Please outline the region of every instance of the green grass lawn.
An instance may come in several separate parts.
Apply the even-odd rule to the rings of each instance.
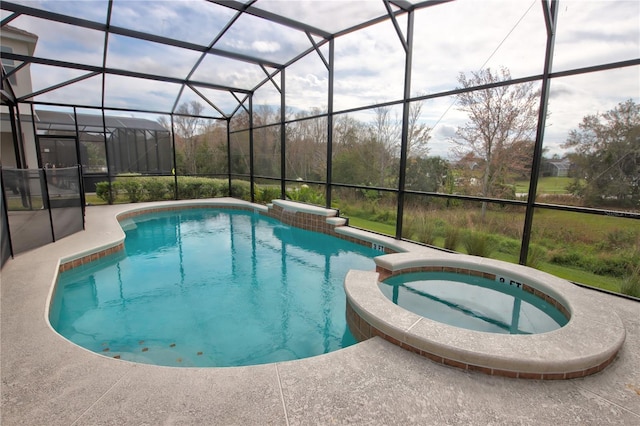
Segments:
[[[349,217],[349,225],[355,227],[364,229],[394,237],[396,232],[395,225],[390,225],[373,221],[368,220],[356,217]]]
[[[557,265],[550,263],[543,263],[538,269],[564,279],[574,282],[615,292],[620,292],[620,287],[622,280],[616,278],[598,275],[585,271],[564,266]],[[503,253],[495,253],[490,257],[500,260],[512,263],[518,263],[518,256],[511,255]]]
[[[567,187],[573,180],[573,178],[565,177],[543,177],[538,180],[537,189],[537,194],[567,194]],[[529,189],[529,181],[519,181],[515,183],[516,193],[528,193]]]

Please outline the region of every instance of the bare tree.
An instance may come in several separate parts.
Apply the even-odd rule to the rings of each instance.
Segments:
[[[197,174],[196,156],[198,141],[198,136],[199,130],[202,125],[202,119],[198,117],[204,109],[203,105],[196,101],[190,102],[181,104],[176,111],[177,114],[174,119],[174,123],[176,127],[176,134],[182,140],[185,158],[185,164],[186,172],[190,174]]]
[[[432,129],[424,123],[420,122],[423,103],[422,101],[419,101],[411,103],[409,111],[407,137],[407,158],[412,157],[426,157],[429,151],[427,144],[430,138],[431,138],[430,133]]]
[[[314,107],[310,112],[300,112],[296,113],[296,118],[302,120],[289,123],[286,128],[287,135],[286,154],[287,168],[287,178],[296,178],[320,180],[326,176],[327,126],[327,120],[326,116],[319,117],[311,119],[303,119],[309,116],[317,116],[327,112]]]
[[[401,123],[397,117],[392,117],[390,107],[386,106],[374,107],[375,117],[370,127],[371,138],[373,143],[374,157],[375,164],[371,165],[375,167],[377,174],[377,186],[386,186],[385,181],[387,176],[394,176],[398,174],[393,172],[393,164],[399,156],[401,143]]]
[[[455,152],[460,159],[472,154],[478,161],[476,166],[480,173],[481,195],[486,197],[494,195],[493,188],[499,183],[504,181],[509,170],[522,168],[516,157],[511,155],[523,142],[532,140],[536,128],[539,102],[539,90],[535,90],[533,81],[514,85],[499,85],[458,94],[457,99],[460,110],[468,114],[469,120],[465,125],[458,128],[453,141],[456,145]],[[461,73],[457,79],[464,89],[504,82],[511,79],[509,70],[503,67],[495,74],[488,68],[478,72],[472,72],[469,77]],[[486,213],[486,203],[482,204],[482,215]]]

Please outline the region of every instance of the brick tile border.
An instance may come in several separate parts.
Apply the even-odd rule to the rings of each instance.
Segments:
[[[254,208],[236,205],[197,204],[199,205],[184,205],[151,207],[138,210],[124,212],[116,216],[119,222],[124,220],[142,215],[160,212],[195,209],[220,209],[254,211]],[[59,272],[64,272],[77,267],[110,255],[120,251],[124,250],[124,242],[111,247],[94,252],[78,258],[66,261],[60,264],[59,268]]]
[[[124,248],[124,243],[120,243],[116,245],[75,259],[64,262],[59,265],[59,272],[64,272],[99,259],[113,254],[123,250]]]
[[[379,274],[379,281],[383,281],[390,277],[407,273],[424,272],[450,272],[465,275],[470,275],[485,278],[491,280],[496,280],[496,274],[473,270],[465,268],[453,267],[429,266],[413,267],[391,271],[381,266],[377,265],[376,270]],[[525,283],[522,283],[522,290],[541,298],[561,312],[568,321],[571,316],[569,310],[560,302],[551,296]]]
[[[286,210],[280,206],[276,205],[269,206],[267,211],[258,211],[254,207],[242,205],[200,204],[192,205],[182,204],[151,207],[130,211],[126,211],[116,216],[119,222],[142,215],[168,211],[174,211],[194,209],[214,209],[256,211],[261,215],[275,219],[290,226],[321,233],[364,246],[371,247],[371,242],[357,238],[336,233],[335,229],[345,225],[328,223],[327,219],[338,216],[327,216],[299,211]],[[58,272],[63,272],[112,254],[124,249],[124,243],[95,252],[79,258],[70,260],[60,264]],[[385,247],[384,254],[396,253],[391,249]]]
[[[401,347],[406,350],[426,358],[438,364],[449,366],[465,370],[473,371],[495,376],[523,379],[542,380],[561,380],[585,377],[589,375],[597,373],[601,371],[614,361],[618,353],[614,354],[608,359],[596,366],[583,370],[567,372],[523,372],[498,369],[477,365],[465,363],[454,359],[446,358],[420,349],[405,342],[388,335],[369,324],[355,311],[347,299],[346,310],[346,315],[348,327],[354,336],[358,341],[363,341],[373,337],[378,336],[389,342]]]

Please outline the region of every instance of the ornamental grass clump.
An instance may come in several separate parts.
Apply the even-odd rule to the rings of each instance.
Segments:
[[[461,235],[460,228],[453,226],[449,226],[445,228],[444,248],[449,250],[456,251],[456,249],[460,243]]]
[[[624,294],[638,298],[640,298],[640,264],[636,264],[635,266],[629,268],[631,273],[625,277],[622,282],[620,286],[620,292]]]
[[[527,257],[526,266],[538,269],[547,261],[547,250],[540,246],[532,243],[529,247]]]
[[[494,242],[490,235],[480,232],[472,231],[467,233],[463,241],[463,244],[468,254],[478,256],[485,257],[489,257],[494,250]]]

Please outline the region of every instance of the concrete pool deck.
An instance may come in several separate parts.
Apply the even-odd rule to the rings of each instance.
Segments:
[[[46,302],[61,258],[69,257],[115,241],[123,236],[115,217],[117,213],[144,205],[87,207],[86,230],[10,259],[1,272],[0,374],[2,381],[1,425],[40,425],[151,424],[287,425],[310,424],[418,424],[422,425],[465,424],[640,425],[640,303],[587,289],[578,290],[585,296],[597,299],[601,305],[619,316],[626,330],[626,340],[616,359],[602,372],[583,378],[554,381],[524,380],[492,376],[441,365],[402,349],[377,337],[339,351],[309,359],[248,367],[220,368],[173,368],[130,363],[95,354],[70,343],[55,333],[45,319]]]

